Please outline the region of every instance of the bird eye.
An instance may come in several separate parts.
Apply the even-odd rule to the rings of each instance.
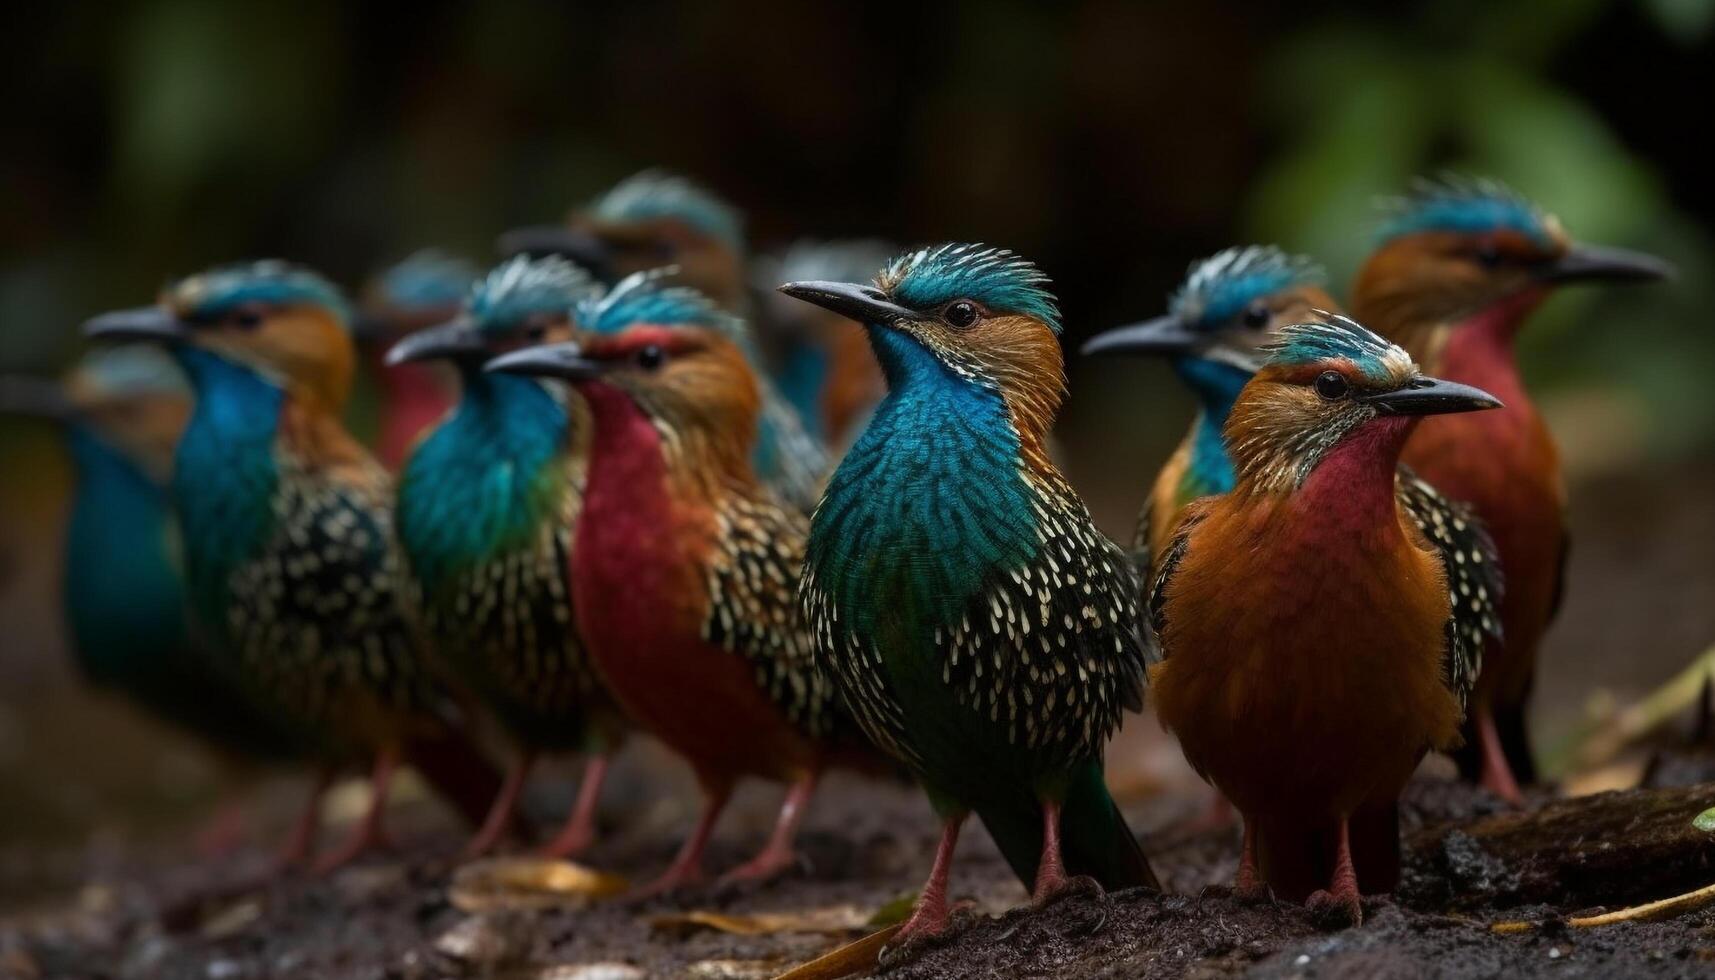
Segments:
[[[1350,386],[1346,379],[1339,373],[1335,371],[1328,371],[1321,374],[1315,379],[1313,386],[1318,395],[1327,400],[1332,401],[1341,399],[1349,393]]]
[[[259,327],[262,321],[261,315],[258,311],[247,309],[241,309],[232,314],[231,321],[235,326],[243,330],[253,330]]]
[[[640,349],[635,356],[637,364],[647,370],[654,370],[660,367],[666,360],[666,352],[660,347],[656,345],[649,345]]]
[[[1266,326],[1272,317],[1272,311],[1265,303],[1259,302],[1248,307],[1241,316],[1241,321],[1245,327],[1253,329],[1260,329]]]
[[[1485,268],[1490,269],[1497,267],[1502,262],[1502,255],[1496,244],[1486,242],[1477,246],[1472,256],[1478,264]]]
[[[524,332],[524,336],[530,343],[534,344],[542,342],[545,338],[547,333],[547,329],[545,325],[538,322],[528,324]]]
[[[976,322],[980,315],[976,305],[963,299],[949,304],[943,312],[943,317],[947,323],[956,328],[967,328]]]

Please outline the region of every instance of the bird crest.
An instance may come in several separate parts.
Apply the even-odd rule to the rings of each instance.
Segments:
[[[419,250],[384,270],[375,283],[375,298],[390,307],[405,310],[431,310],[454,305],[463,300],[480,274],[479,270],[467,260],[431,248]]]
[[[1406,195],[1383,199],[1380,205],[1387,214],[1381,226],[1379,241],[1383,243],[1404,235],[1423,232],[1479,233],[1503,230],[1513,231],[1546,248],[1552,248],[1566,237],[1559,220],[1522,195],[1495,179],[1447,174],[1437,179],[1417,178]]]
[[[516,325],[520,319],[538,313],[571,313],[580,302],[600,292],[599,284],[583,269],[559,256],[532,257],[519,255],[500,264],[471,286],[466,305],[467,314],[481,329],[506,329]]]
[[[1324,284],[1326,277],[1321,266],[1308,257],[1287,253],[1276,246],[1253,246],[1229,248],[1190,266],[1186,279],[1169,300],[1170,311],[1186,323],[1213,325],[1223,323],[1235,316],[1254,300],[1294,286]]]
[[[1378,385],[1397,384],[1417,372],[1417,367],[1407,352],[1345,316],[1324,311],[1315,311],[1322,320],[1291,325],[1282,328],[1278,339],[1262,348],[1266,357],[1265,367],[1299,368],[1319,365],[1329,361],[1347,361]]]
[[[601,220],[623,222],[669,219],[677,220],[736,249],[742,249],[744,242],[742,217],[737,210],[706,189],[684,177],[651,168],[626,178],[592,203],[588,212]]]
[[[748,349],[750,339],[743,320],[721,310],[712,300],[696,289],[667,282],[678,271],[676,267],[668,266],[630,274],[604,293],[589,295],[576,305],[576,319],[581,329],[600,334],[616,334],[636,324],[703,327],[716,331]]]
[[[261,260],[223,265],[179,280],[167,287],[165,304],[187,318],[217,317],[239,306],[255,303],[273,306],[312,305],[331,311],[343,326],[350,323],[350,307],[339,288],[319,274],[304,267],[280,260]]]
[[[958,299],[972,299],[997,313],[1026,315],[1041,322],[1057,335],[1060,331],[1060,313],[1047,276],[1030,261],[1010,251],[975,243],[949,243],[922,248],[900,255],[885,267],[876,283],[897,302],[917,310],[931,310]]]

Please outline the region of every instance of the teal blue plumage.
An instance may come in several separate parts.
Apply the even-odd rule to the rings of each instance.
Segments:
[[[1039,272],[1008,253],[971,246],[946,246],[909,255],[884,272],[879,285],[890,301],[915,311],[922,324],[867,326],[890,390],[830,481],[813,523],[801,590],[816,633],[818,662],[871,739],[915,771],[941,813],[978,812],[1021,880],[1033,881],[1042,847],[1042,800],[1062,801],[1066,868],[1116,888],[1155,880],[1101,781],[1102,748],[1125,708],[1141,708],[1142,659],[1133,574],[1125,554],[1095,530],[1086,510],[1040,449],[1047,418],[1019,419],[1017,406],[1035,398],[1058,404],[1058,355],[1027,382],[1003,381],[988,352],[958,343],[957,334],[935,325],[944,304],[968,297],[998,315],[1024,316],[1057,330],[1058,314]],[[1019,425],[1033,427],[1028,446]]]

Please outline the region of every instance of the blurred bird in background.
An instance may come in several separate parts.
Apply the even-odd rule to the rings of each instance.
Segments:
[[[571,581],[573,534],[581,507],[590,433],[588,412],[580,398],[561,385],[482,370],[489,358],[522,346],[570,339],[572,309],[601,288],[583,270],[559,257],[517,257],[498,265],[476,284],[454,319],[399,340],[387,362],[403,367],[442,361],[457,372],[462,393],[450,415],[433,428],[413,452],[400,477],[396,517],[400,542],[422,596],[425,624],[434,647],[499,720],[516,745],[515,759],[487,820],[466,849],[472,855],[490,850],[506,832],[534,758],[541,752],[584,751],[592,754],[577,802],[547,853],[561,858],[579,853],[595,839],[596,805],[610,753],[623,733],[578,636]]]
[[[1406,353],[1346,318],[1330,315],[1327,320],[1286,326],[1234,404],[1224,431],[1237,475],[1232,491],[1187,506],[1157,561],[1150,596],[1152,628],[1163,659],[1152,671],[1153,700],[1163,725],[1178,735],[1187,758],[1244,816],[1244,842],[1234,891],[1255,899],[1271,891],[1353,924],[1361,919],[1360,892],[1391,889],[1398,865],[1397,795],[1426,750],[1453,746],[1486,644],[1493,636],[1500,583],[1491,545],[1474,517],[1398,467],[1400,449],[1423,416],[1497,408],[1485,391],[1424,376]],[[1376,836],[1354,845],[1353,821],[1380,823]],[[1318,862],[1318,843],[1332,835],[1332,861]]]
[[[225,265],[171,284],[155,306],[106,314],[89,321],[86,333],[101,341],[145,341],[165,346],[190,379],[196,404],[177,449],[170,495],[183,541],[185,590],[193,628],[253,705],[321,763],[321,776],[280,857],[284,865],[312,856],[321,792],[336,769],[355,762],[372,765],[370,807],[346,842],[317,865],[323,870],[338,867],[383,841],[382,820],[394,766],[407,757],[466,815],[479,819],[498,789],[498,777],[464,736],[453,700],[430,673],[392,524],[392,484],[386,472],[338,422],[351,388],[355,359],[345,302],[335,287],[310,270],[275,261]]]
[[[456,396],[456,381],[431,365],[388,365],[383,363],[392,345],[408,334],[452,319],[478,276],[478,269],[468,261],[426,248],[383,270],[366,286],[353,330],[362,356],[363,379],[375,388],[377,424],[373,444],[380,460],[390,471],[397,472],[420,434],[443,417]]]
[[[774,833],[756,858],[723,876],[726,881],[767,879],[794,865],[793,839],[821,772],[831,763],[868,759],[839,718],[831,686],[811,662],[810,638],[794,592],[808,528],[800,511],[783,503],[760,481],[752,463],[761,399],[756,373],[745,353],[744,323],[691,288],[665,285],[661,272],[629,275],[604,295],[577,305],[575,343],[528,348],[491,360],[487,370],[569,381],[590,407],[592,432],[584,504],[572,547],[573,594],[587,650],[612,695],[631,719],[691,764],[705,799],[699,822],[671,864],[641,895],[660,894],[701,879],[704,847],[738,779],[755,776],[790,784]]]
[[[1403,460],[1447,496],[1470,503],[1488,526],[1500,555],[1507,591],[1500,610],[1502,637],[1488,652],[1469,715],[1460,763],[1463,773],[1515,805],[1523,800],[1518,786],[1536,781],[1536,769],[1529,742],[1526,711],[1541,641],[1562,600],[1569,542],[1565,488],[1557,446],[1520,376],[1514,341],[1530,314],[1557,287],[1576,282],[1645,282],[1663,278],[1670,270],[1660,259],[1638,253],[1575,243],[1554,216],[1494,180],[1455,178],[1417,183],[1409,194],[1392,202],[1379,245],[1359,270],[1350,305],[1357,318],[1402,346],[1432,374],[1483,388],[1504,403],[1500,410],[1467,415],[1422,428],[1406,445]]]
[[[881,269],[875,284],[806,281],[784,284],[782,292],[863,324],[887,379],[888,393],[834,475],[814,518],[800,590],[814,630],[817,661],[873,742],[918,775],[944,828],[934,867],[900,939],[931,936],[949,928],[946,892],[954,847],[967,814],[976,812],[1035,901],[1048,902],[1087,876],[1102,887],[1158,886],[1148,862],[1109,794],[1102,772],[1103,747],[1126,709],[1142,708],[1143,656],[1137,581],[1125,554],[1096,529],[1081,501],[1047,456],[1046,439],[1064,393],[1059,314],[1047,277],[1012,252],[973,244],[948,244],[903,254]]]

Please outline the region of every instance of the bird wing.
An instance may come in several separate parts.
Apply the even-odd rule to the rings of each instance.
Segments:
[[[1183,509],[1167,546],[1159,557],[1149,581],[1146,604],[1148,629],[1146,657],[1148,663],[1153,664],[1165,659],[1166,653],[1159,639],[1166,630],[1165,596],[1170,583],[1187,551],[1191,533],[1206,515],[1206,503],[1194,501]]]
[[[1442,558],[1452,602],[1447,624],[1443,669],[1445,682],[1463,707],[1479,676],[1485,643],[1502,635],[1498,609],[1503,589],[1499,557],[1488,530],[1467,505],[1447,499],[1408,468],[1401,465],[1395,482],[1399,503]]]
[[[832,683],[815,667],[811,636],[797,592],[799,572],[803,566],[808,532],[806,517],[776,503],[734,496],[717,510],[718,553],[708,570],[709,612],[703,628],[703,640],[746,658],[756,670],[757,683],[794,723],[816,736],[826,736],[836,724]]]

